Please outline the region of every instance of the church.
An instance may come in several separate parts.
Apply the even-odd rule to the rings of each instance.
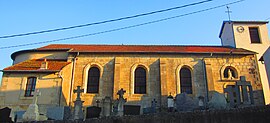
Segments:
[[[269,85],[265,65],[259,60],[270,45],[267,28],[267,21],[223,21],[220,33],[221,46],[197,46],[167,45],[90,45],[68,44],[52,44],[34,49],[23,50],[14,52],[11,56],[13,63],[12,65],[3,69],[2,85],[0,88],[0,108],[8,107],[15,111],[26,110],[33,99],[34,92],[38,89],[41,93],[37,102],[41,112],[46,113],[46,109],[50,107],[65,106],[73,107],[77,96],[73,91],[79,86],[84,90],[81,94],[81,98],[84,102],[82,107],[95,106],[101,101],[109,98],[112,102],[118,98],[117,92],[122,88],[127,92],[123,95],[128,105],[138,105],[142,108],[151,107],[151,100],[156,100],[158,105],[161,109],[167,107],[167,100],[168,96],[176,96],[177,94],[184,93],[193,98],[203,97],[206,104],[211,98],[212,92],[218,92],[224,94],[229,102],[237,102],[229,104],[233,107],[238,104],[262,105],[270,103]],[[239,90],[237,82],[242,80],[239,78],[245,78],[243,81],[249,83]],[[237,88],[240,93],[239,98],[236,97],[233,88]],[[246,96],[242,94],[246,91]]]

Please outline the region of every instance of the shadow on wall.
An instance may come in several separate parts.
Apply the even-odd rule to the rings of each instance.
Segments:
[[[23,111],[27,110],[28,106],[33,102],[33,97],[26,97],[25,94],[25,90],[17,90],[7,91],[3,89],[7,87],[4,87],[2,86],[0,89],[1,89],[0,94],[0,108],[8,107],[12,109],[12,112],[17,111]],[[58,107],[67,106],[67,102],[66,98],[68,97],[63,96],[63,95],[62,91],[60,94],[58,87],[53,87],[51,88],[35,88],[40,90],[41,94],[42,95],[38,96],[37,103],[39,107],[40,113],[46,113],[46,109],[50,107]]]

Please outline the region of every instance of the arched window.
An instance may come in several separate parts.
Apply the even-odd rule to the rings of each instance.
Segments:
[[[180,85],[181,93],[185,93],[184,92],[188,94],[192,94],[192,82],[191,73],[190,69],[186,68],[181,68],[180,73]]]
[[[25,97],[32,97],[35,91],[36,83],[37,78],[35,77],[28,77],[27,80],[26,88],[25,93]]]
[[[135,81],[134,92],[136,94],[146,94],[146,70],[144,68],[140,67],[138,67],[137,69],[136,67],[135,74],[135,79],[134,77]]]
[[[230,66],[229,66],[225,68],[223,74],[224,78],[231,79],[237,78],[237,73],[236,69]]]
[[[87,87],[87,93],[98,93],[99,91],[99,84],[100,74],[100,70],[96,67],[91,67],[88,72],[88,76]]]

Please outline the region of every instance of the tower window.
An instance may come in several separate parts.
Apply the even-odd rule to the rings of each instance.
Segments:
[[[259,35],[259,32],[257,27],[249,27],[249,30],[251,43],[261,43]]]

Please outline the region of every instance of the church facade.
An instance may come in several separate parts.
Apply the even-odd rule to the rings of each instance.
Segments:
[[[218,46],[195,46],[131,45],[84,45],[62,44],[53,44],[35,49],[17,51],[12,54],[13,65],[4,69],[0,94],[0,109],[7,106],[16,111],[25,110],[32,101],[34,91],[38,89],[42,93],[37,102],[42,112],[46,113],[46,108],[56,106],[73,106],[77,95],[72,91],[79,86],[84,90],[81,96],[84,107],[96,105],[105,98],[109,98],[113,101],[118,99],[117,91],[123,88],[126,92],[123,97],[127,99],[126,104],[133,105],[140,105],[142,109],[151,106],[151,101],[155,99],[159,107],[163,108],[167,108],[167,97],[170,95],[175,96],[181,93],[186,93],[193,98],[204,97],[206,103],[211,97],[211,93],[214,92],[224,93],[229,98],[226,89],[236,86],[236,82],[240,80],[240,76],[244,76],[252,88],[247,89],[249,98],[248,103],[255,105],[261,105],[265,104],[263,85],[266,81],[262,81],[257,52],[253,50],[228,45]],[[240,103],[245,102],[244,97],[240,95],[239,99]],[[225,30],[220,32],[228,36]],[[225,39],[224,35],[220,35],[222,39]],[[225,28],[227,27],[226,22],[224,22]],[[255,24],[259,23],[249,22]]]

